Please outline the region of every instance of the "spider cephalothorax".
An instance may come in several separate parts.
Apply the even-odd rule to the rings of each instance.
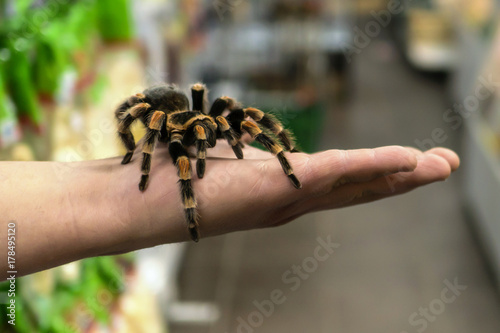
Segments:
[[[129,164],[135,149],[135,141],[129,127],[136,119],[140,119],[147,128],[142,150],[143,158],[141,168],[142,174],[138,189],[144,192],[148,183],[152,155],[157,141],[168,143],[170,155],[177,168],[186,219],[191,238],[195,241],[199,240],[197,206],[191,183],[191,164],[186,147],[194,145],[197,151],[196,171],[198,178],[203,178],[205,170],[206,147],[215,147],[217,139],[224,138],[229,143],[238,159],[243,159],[241,136],[245,131],[277,157],[285,173],[296,188],[301,188],[301,184],[294,174],[292,168],[284,155],[283,150],[295,152],[293,140],[290,134],[275,117],[254,108],[241,108],[232,98],[224,97],[216,99],[208,113],[206,111],[206,87],[199,83],[191,87],[193,107],[189,109],[189,101],[186,95],[174,86],[168,85],[155,86],[133,96],[121,104],[115,112],[118,123],[118,134],[127,150],[121,164]],[[269,135],[263,132],[262,125],[265,131],[270,131]],[[227,116],[222,115],[228,109]],[[280,143],[275,140],[274,135]]]

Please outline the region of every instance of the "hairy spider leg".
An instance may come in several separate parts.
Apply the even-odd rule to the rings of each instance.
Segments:
[[[171,132],[171,140],[169,144],[169,152],[178,170],[179,181],[181,192],[183,205],[186,219],[188,223],[188,230],[193,241],[198,242],[200,236],[198,228],[198,217],[196,209],[197,205],[194,194],[191,182],[191,164],[186,150],[182,143],[183,135],[179,132]]]
[[[205,158],[206,160],[207,138],[207,130],[204,124],[198,122],[194,127],[194,131],[197,154],[197,160],[196,169],[198,178],[203,178],[205,171],[206,163]]]
[[[196,167],[197,177],[202,179],[205,173],[206,161],[206,152],[208,147],[214,147],[216,144],[216,133],[217,125],[208,115],[202,115],[197,117],[195,121],[188,125],[182,141],[183,145],[187,147],[194,144],[196,148],[196,156],[197,160]]]
[[[230,126],[224,116],[217,116],[215,120],[222,135],[227,141],[238,159],[243,159],[243,153],[242,148],[239,144],[240,142],[237,135],[234,131]]]
[[[236,102],[232,99],[226,96],[222,96],[222,97],[217,98],[212,105],[208,115],[212,116],[214,118],[221,115],[226,109],[230,110],[234,108],[236,106]]]
[[[206,109],[205,109],[207,98],[207,89],[205,85],[201,83],[197,83],[191,86],[191,90],[193,106],[192,108],[193,110],[203,112],[201,113],[206,114]]]
[[[235,101],[229,97],[223,96],[224,97],[217,98],[212,105],[210,110],[209,115],[215,119],[218,126],[218,132],[219,136],[225,138],[232,148],[235,154],[238,159],[244,158],[242,148],[245,146],[240,142],[241,133],[236,132],[234,129],[236,128],[240,128],[239,124],[236,126],[227,120],[229,119],[225,117],[221,114],[226,110],[233,110],[236,105]]]
[[[130,127],[135,120],[143,116],[145,113],[151,106],[147,103],[136,103],[126,111],[122,111],[123,105],[125,102],[116,110],[115,115],[119,121],[118,128],[118,134],[127,151],[121,163],[125,164],[129,163],[133,155],[133,151],[135,150],[135,140],[130,130]]]
[[[143,158],[141,166],[141,170],[142,174],[141,179],[139,184],[139,188],[142,192],[146,189],[148,183],[152,157],[156,144],[160,135],[160,131],[163,124],[166,116],[164,112],[160,111],[155,111],[151,117],[145,137],[142,150],[143,154]]]
[[[119,105],[115,111],[115,115],[117,119],[121,119],[123,114],[131,107],[144,101],[145,95],[141,93],[140,93],[130,96],[130,97]]]
[[[274,140],[270,137],[263,133],[261,128],[255,123],[250,121],[243,121],[240,127],[251,135],[253,139],[260,143],[268,150],[277,157],[285,173],[293,184],[295,188],[300,189],[302,186],[299,180],[294,174],[293,170],[290,164],[284,155],[282,147]]]
[[[279,120],[274,115],[266,113],[258,109],[249,107],[249,108],[242,109],[238,107],[238,103],[229,97],[223,96],[225,97],[218,98],[213,104],[209,114],[214,118],[222,114],[227,109],[229,110],[230,114],[234,112],[241,113],[240,109],[244,111],[243,119],[249,117],[264,127],[268,129],[280,140],[285,150],[292,152],[298,152],[295,146],[295,140],[289,131],[285,129]],[[243,148],[243,144],[239,140],[239,145]]]
[[[197,122],[197,125],[194,126],[194,131],[195,137],[197,153],[197,159],[196,170],[198,178],[203,178],[205,171],[206,165],[205,158],[206,160],[207,137],[207,130],[201,122]],[[202,112],[202,113],[206,114],[205,106],[206,104],[206,86],[201,83],[197,83],[193,85],[192,84],[191,89],[193,106],[193,110]]]
[[[274,115],[265,113],[258,109],[252,107],[243,109],[245,116],[248,116],[259,124],[270,130],[280,141],[285,149],[286,150],[292,152],[299,152],[295,147],[295,142],[293,137],[289,131],[285,129],[281,123]]]

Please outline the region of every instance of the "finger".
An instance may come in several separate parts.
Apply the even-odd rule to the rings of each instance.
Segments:
[[[445,180],[451,173],[451,167],[448,161],[441,157],[431,153],[423,153],[418,159],[418,166],[413,172],[405,172],[379,177],[365,183],[353,183],[344,185],[334,189],[325,196],[309,199],[306,203],[306,209],[312,210],[338,208],[358,204],[369,202],[404,193],[424,185],[439,181]]]
[[[452,151],[448,149],[440,147],[435,147],[425,152],[437,155],[445,159],[450,165],[452,171],[456,171],[458,168],[460,164],[460,159],[458,155]]]
[[[345,151],[346,156],[345,163],[345,172],[341,179],[340,183],[357,182],[364,182],[385,175],[401,172],[412,171],[417,167],[417,159],[414,153],[400,146],[391,146],[372,149]]]
[[[369,198],[371,194],[378,195],[390,196],[404,193],[419,187],[438,181],[446,180],[450,175],[452,171],[451,167],[448,161],[446,159],[431,153],[427,152],[419,157],[419,164],[416,170],[409,172],[400,173],[379,178],[366,184],[366,188],[364,190],[367,198]],[[359,203],[355,200],[352,200],[354,204]],[[363,196],[358,194],[358,197],[362,198]]]
[[[413,152],[403,147],[397,146],[390,146],[372,149],[364,149],[344,151],[340,150],[332,150],[316,154],[301,162],[299,154],[292,154],[290,158],[293,165],[299,178],[302,177],[303,181],[310,190],[322,193],[329,192],[332,187],[337,187],[349,183],[365,182],[382,176],[404,171],[409,171],[414,170],[417,165],[417,158]]]
[[[454,152],[448,149],[441,147],[437,147],[426,151],[426,153],[431,153],[442,157],[448,161],[452,169],[452,171],[456,171],[458,168],[460,164],[460,160],[457,154]],[[417,155],[421,155],[424,153],[423,152],[413,147],[404,147],[412,151]]]

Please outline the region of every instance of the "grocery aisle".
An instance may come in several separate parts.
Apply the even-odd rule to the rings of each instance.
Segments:
[[[463,216],[459,194],[460,170],[446,182],[431,185],[402,196],[366,205],[308,215],[284,227],[235,234],[203,240],[198,244],[189,245],[180,279],[182,300],[216,302],[220,307],[222,318],[212,326],[173,325],[170,332],[385,332],[491,333],[500,331],[500,302],[482,257]],[[382,40],[374,42],[364,50],[351,66],[354,88],[349,102],[342,106],[332,104],[321,148],[360,148],[392,144],[413,145],[429,137],[435,128],[442,128],[449,138],[442,145],[456,149],[459,145],[460,131],[451,131],[441,118],[449,103],[443,81],[413,72],[404,64],[391,44]],[[319,244],[327,242],[329,237],[337,246],[322,262],[312,259]],[[293,265],[305,265],[309,272],[294,272]],[[277,301],[272,307],[269,299]]]

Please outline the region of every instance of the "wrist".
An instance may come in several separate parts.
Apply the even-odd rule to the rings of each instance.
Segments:
[[[85,257],[104,255],[129,251],[127,247],[133,236],[132,224],[128,212],[129,207],[126,197],[126,192],[121,189],[123,177],[118,159],[109,159],[70,163],[64,163],[62,167],[67,174],[62,176],[66,184],[61,184],[66,193],[64,202],[67,207],[62,209],[67,212],[66,217],[71,221],[72,227],[77,232],[75,241],[79,244],[81,253]]]
[[[178,187],[176,173],[173,165],[168,164],[161,167],[173,169],[155,173],[155,178],[145,191],[140,191],[138,187],[140,176],[140,158],[135,158],[130,164],[122,165],[119,157],[93,162],[98,164],[104,163],[103,172],[106,182],[100,184],[101,189],[95,189],[95,198],[101,193],[102,206],[99,202],[106,215],[107,225],[103,227],[110,236],[102,247],[106,252],[100,254],[105,254],[127,252],[167,243],[173,243],[188,240],[188,235],[185,229],[182,207],[178,193]]]

